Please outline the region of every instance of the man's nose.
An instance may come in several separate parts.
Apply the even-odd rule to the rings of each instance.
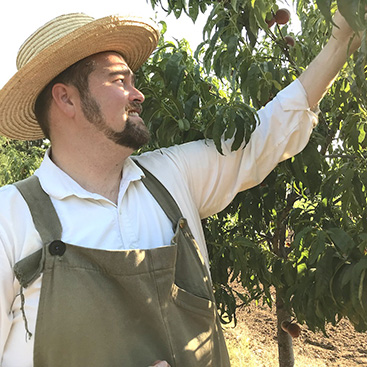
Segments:
[[[145,97],[143,93],[135,87],[132,87],[132,89],[129,95],[130,102],[131,101],[139,103],[143,103],[145,99]]]

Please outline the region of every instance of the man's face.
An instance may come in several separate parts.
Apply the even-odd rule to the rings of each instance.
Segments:
[[[95,69],[89,76],[89,92],[81,96],[81,104],[83,112],[87,120],[92,124],[109,139],[120,145],[136,150],[138,149],[149,141],[149,132],[140,116],[141,110],[141,104],[144,100],[144,95],[134,87],[134,75],[122,57],[116,53],[110,52],[94,55]]]

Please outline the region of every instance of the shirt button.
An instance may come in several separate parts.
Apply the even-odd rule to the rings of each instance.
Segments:
[[[58,240],[54,240],[56,241],[51,242],[49,246],[49,251],[52,256],[57,256],[55,255],[61,256],[65,253],[66,249],[66,246],[62,241]]]

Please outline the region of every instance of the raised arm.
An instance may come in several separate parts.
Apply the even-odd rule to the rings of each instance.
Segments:
[[[353,36],[354,32],[340,13],[337,11],[333,18],[334,22],[338,27],[334,26],[332,31],[332,35],[326,46],[322,50],[317,57],[313,60],[305,71],[301,75],[299,79],[304,87],[307,94],[309,105],[312,108],[316,106],[322,98],[334,80],[338,73],[345,63],[348,56],[354,52],[360,45],[361,41],[357,34],[350,45],[350,41]]]

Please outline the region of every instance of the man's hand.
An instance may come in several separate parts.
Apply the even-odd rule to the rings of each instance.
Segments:
[[[170,366],[166,361],[162,361],[158,360],[159,361],[155,361],[151,366],[148,367],[170,367]]]
[[[335,24],[332,30],[332,36],[337,42],[350,44],[349,43],[352,38],[354,38],[350,46],[350,50],[349,54],[353,53],[361,44],[361,36],[358,34],[354,34],[354,32],[345,19],[338,10],[333,17],[333,21]]]

